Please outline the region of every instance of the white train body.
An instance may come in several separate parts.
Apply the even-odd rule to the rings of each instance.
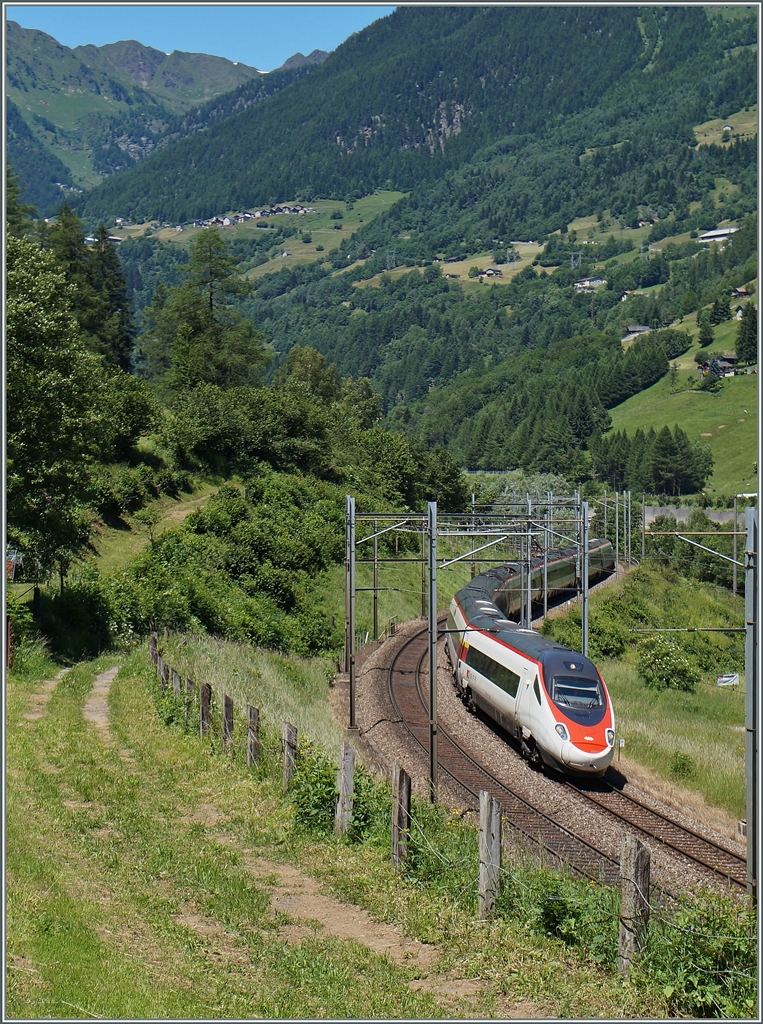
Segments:
[[[514,606],[519,576],[517,566],[506,565],[480,575],[453,597],[448,618],[447,645],[457,689],[470,706],[477,706],[519,741],[524,755],[565,773],[603,776],[614,754],[615,724],[610,697],[600,673],[588,658],[554,642],[531,629],[521,628],[507,617]],[[598,560],[591,575],[609,571],[609,546],[606,542],[591,542],[598,547]],[[556,563],[571,558],[574,579],[574,555],[557,551]]]

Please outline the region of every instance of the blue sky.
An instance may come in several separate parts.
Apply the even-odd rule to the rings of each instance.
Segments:
[[[166,52],[176,50],[221,56],[266,71],[279,67],[297,51],[306,55],[315,49],[330,51],[336,49],[348,36],[393,11],[395,7],[374,4],[358,5],[289,4],[273,5],[249,4],[135,4],[123,5],[67,4],[17,4],[5,6],[5,16],[23,27],[40,29],[67,47],[90,44],[100,45],[130,39]]]

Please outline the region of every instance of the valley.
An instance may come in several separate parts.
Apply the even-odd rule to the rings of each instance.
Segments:
[[[508,845],[496,915],[477,924],[478,841],[474,815],[414,795],[409,862],[398,871],[389,862],[390,785],[359,752],[351,832],[335,835],[337,755],[345,723],[346,495],[362,514],[418,518],[434,501],[440,514],[497,516],[513,496],[578,493],[595,511],[592,533],[636,552],[637,562],[593,593],[587,641],[612,695],[628,784],[732,838],[747,810],[744,775],[744,571],[731,576],[732,528],[704,515],[758,491],[758,13],[753,7],[467,7],[399,7],[328,52],[317,50],[267,75],[219,56],[158,50],[130,40],[68,50],[50,36],[8,22],[6,207],[7,611],[13,651],[8,673],[8,1004],[17,1016],[320,1017],[755,1017],[755,926],[743,895],[706,894],[674,872],[678,893],[652,914],[649,942],[627,983],[618,972],[618,890],[554,871],[544,857]],[[382,565],[358,564],[357,647],[374,632],[370,592],[379,583],[377,617],[388,632],[419,619],[426,604],[420,527],[378,536]],[[648,505],[683,509],[716,558],[661,532],[641,543],[640,496]],[[573,601],[541,625],[544,635],[573,652],[582,646],[581,606]],[[187,689],[162,684],[146,652],[152,634]],[[438,612],[469,577],[468,562],[442,568]],[[282,723],[298,728],[295,779],[283,782]],[[443,664],[443,704],[467,733],[476,721],[458,702]],[[517,757],[511,771],[558,803],[549,782]],[[633,493],[633,519],[613,519],[613,491]],[[261,748],[252,763],[246,705],[257,706]],[[202,734],[201,683],[212,686],[212,731]],[[381,735],[390,723],[370,705],[362,729]],[[502,740],[480,721],[480,735],[502,766]],[[229,697],[236,705],[233,741],[221,728]],[[717,686],[719,673],[738,673],[738,689]],[[439,558],[462,552],[443,537]],[[622,836],[607,837],[614,864]]]

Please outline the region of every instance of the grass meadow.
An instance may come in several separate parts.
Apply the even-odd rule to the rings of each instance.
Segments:
[[[155,678],[144,648],[74,667],[57,685],[38,718],[27,717],[43,672],[49,679],[57,666],[38,664],[34,672],[10,675],[7,686],[6,1019],[316,1019],[422,1019],[474,1017],[655,1017],[665,1010],[663,995],[637,984],[624,986],[616,974],[580,949],[544,932],[516,913],[477,927],[472,899],[453,893],[444,882],[400,875],[391,868],[386,831],[382,842],[349,843],[329,835],[319,837],[296,826],[292,798],[282,793],[278,757],[266,755],[255,769],[247,769],[240,747],[224,756],[218,743],[173,725],[154,702]],[[288,905],[277,905],[279,864],[319,880],[322,890],[335,897],[339,922],[364,909],[417,942],[426,960],[396,961],[318,920],[301,920]],[[100,732],[82,718],[96,673],[121,663],[108,698],[108,732]],[[477,841],[458,820],[438,827],[454,837],[453,851]],[[278,665],[262,685],[281,687],[288,673]],[[435,875],[448,869],[435,858]]]
[[[729,495],[757,490],[757,477],[754,466],[758,458],[758,420],[757,375],[736,376],[724,378],[720,392],[714,393],[689,390],[686,386],[688,377],[697,375],[695,370],[679,370],[676,391],[671,392],[669,376],[610,411],[614,430],[625,430],[631,437],[638,428],[648,430],[651,426],[658,432],[664,425],[672,429],[677,424],[686,432],[691,442],[698,441],[709,444],[714,460],[714,469],[706,488],[706,492]]]

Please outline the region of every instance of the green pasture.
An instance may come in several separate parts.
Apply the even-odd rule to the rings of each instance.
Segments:
[[[756,104],[748,108],[732,113],[728,117],[713,119],[694,127],[694,134],[697,140],[697,148],[703,145],[730,145],[735,138],[745,139],[755,137],[757,133],[757,127],[758,105]],[[728,124],[733,129],[726,141],[722,141],[723,127]]]
[[[696,371],[679,370],[676,392],[671,393],[669,375],[650,388],[628,400],[610,411],[614,430],[626,430],[630,436],[639,428],[647,431],[651,426],[658,432],[664,425],[672,429],[677,424],[687,433],[691,441],[700,441],[710,446],[714,460],[714,470],[706,489],[709,493],[734,494],[758,489],[754,465],[758,458],[758,436],[757,375],[726,377],[718,394],[687,389],[688,377],[697,377]]]

